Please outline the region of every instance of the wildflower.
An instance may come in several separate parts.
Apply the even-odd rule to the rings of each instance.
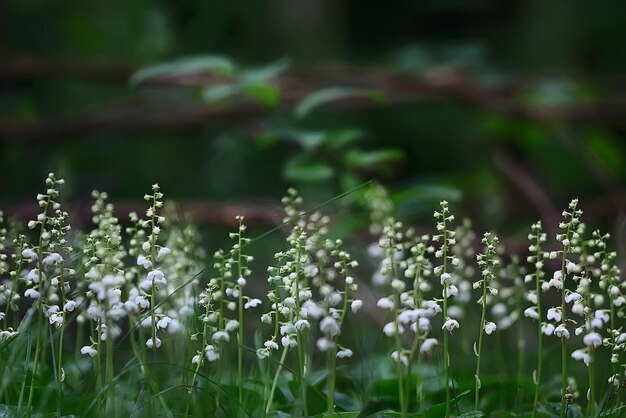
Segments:
[[[439,344],[438,340],[434,338],[428,338],[421,344],[420,348],[420,352],[424,353],[429,352],[431,352],[434,346]]]
[[[595,332],[592,332],[587,334],[583,337],[583,341],[586,346],[589,347],[593,346],[594,347],[598,347],[603,344],[602,343],[602,338],[599,334]]]
[[[588,367],[591,361],[591,357],[588,352],[584,349],[579,349],[572,352],[571,357],[576,360],[582,360],[585,364]]]
[[[555,326],[551,323],[542,323],[541,327],[542,333],[549,336],[553,334],[555,330]]]
[[[396,362],[400,362],[406,366],[408,367],[408,357],[404,354],[398,354],[398,351],[393,351],[391,354],[392,359]]]
[[[491,322],[487,322],[484,326],[484,329],[485,333],[489,335],[493,333],[493,331],[495,331],[497,327],[495,323]]]
[[[149,349],[158,348],[156,349],[160,348],[162,342],[161,341],[157,336],[154,340],[151,338],[146,341],[146,347]]]
[[[378,300],[377,305],[379,308],[387,310],[393,310],[394,308],[394,304],[392,300],[388,297],[383,297]]]
[[[567,330],[565,326],[561,324],[554,329],[554,335],[557,337],[562,338],[569,339],[570,335],[569,331]]]
[[[565,301],[566,303],[570,303],[573,301],[578,301],[582,299],[582,297],[579,293],[575,292],[571,292],[565,296]]]
[[[355,313],[363,306],[363,302],[361,300],[357,299],[355,300],[353,300],[351,304],[351,309],[353,313]]]
[[[539,319],[539,316],[537,311],[535,307],[530,307],[524,310],[524,316],[535,320]]]
[[[353,354],[352,350],[344,348],[344,349],[341,350],[336,353],[338,354],[336,354],[338,358],[348,358],[352,356]]]
[[[254,298],[255,299],[250,299],[244,304],[244,308],[247,309],[254,308],[258,306],[262,303],[260,299]]]
[[[459,322],[453,319],[449,318],[443,323],[442,329],[446,329],[447,330],[452,334],[452,332],[454,329],[458,329],[460,327]]]
[[[97,352],[92,346],[85,346],[81,348],[81,354],[86,355],[88,355],[93,358],[94,357],[96,356]]]
[[[562,317],[561,314],[561,309],[557,307],[558,308],[552,308],[548,309],[547,318],[549,320],[553,320],[556,322],[560,322]]]
[[[324,317],[320,323],[320,330],[324,333],[329,335],[332,337],[334,337],[338,335],[340,331],[339,326],[337,322],[334,318],[327,316],[328,317]]]

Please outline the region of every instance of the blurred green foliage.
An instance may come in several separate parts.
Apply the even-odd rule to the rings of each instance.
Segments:
[[[401,74],[420,75],[444,69],[467,72],[478,85],[490,87],[510,83],[521,87],[512,98],[532,106],[576,105],[614,93],[610,86],[622,87],[626,61],[623,39],[626,28],[626,5],[616,1],[594,4],[586,2],[400,1],[390,4],[372,1],[303,1],[138,1],[128,2],[9,0],[0,5],[0,52],[8,57],[29,55],[75,65],[92,62],[135,70],[133,78],[93,78],[59,74],[40,77],[8,78],[0,83],[1,124],[79,117],[82,113],[129,103],[178,107],[190,102],[217,106],[249,99],[265,108],[253,123],[224,122],[182,130],[101,130],[34,141],[14,139],[0,142],[0,178],[20,180],[0,182],[2,201],[21,201],[34,195],[45,172],[55,170],[70,180],[72,198],[83,198],[92,188],[107,189],[115,199],[132,199],[157,180],[170,198],[241,201],[278,198],[290,184],[300,187],[308,200],[320,201],[374,177],[396,190],[406,219],[418,218],[432,210],[431,202],[450,193],[463,201],[464,211],[486,227],[524,225],[538,216],[537,209],[495,161],[502,152],[531,176],[558,209],[574,195],[584,200],[603,199],[611,193],[621,193],[625,172],[624,123],[619,121],[549,122],[514,116],[443,96],[424,101],[390,102],[381,93],[358,85],[325,86],[287,107],[274,81],[290,71],[304,72],[324,63],[365,66]],[[227,81],[188,88],[153,88],[142,84],[156,75],[183,75],[194,69],[209,70]],[[328,108],[328,103],[353,99],[372,101],[369,107]],[[422,205],[414,196],[427,196],[428,206]]]

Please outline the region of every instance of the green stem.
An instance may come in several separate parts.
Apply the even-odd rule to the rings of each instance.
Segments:
[[[284,364],[284,363],[288,350],[289,345],[283,348],[283,352],[281,355],[278,367],[275,374],[271,388],[269,396],[267,399],[267,402],[265,410],[265,415],[269,414],[272,404],[272,402],[277,384],[280,373]]]
[[[306,417],[308,415],[307,410],[306,390],[305,381],[304,356],[303,354],[302,339],[299,331],[296,334],[297,346],[298,368],[298,376],[300,393],[303,410]],[[300,267],[302,254],[302,250],[300,241],[298,238],[296,257],[296,266],[295,289],[296,315],[295,314],[296,320],[300,317],[300,300],[299,296],[300,284]]]
[[[481,303],[482,307],[481,312],[481,317],[479,337],[477,359],[476,371],[475,376],[475,396],[474,409],[478,411],[479,403],[479,394],[481,385],[480,378],[480,370],[482,347],[484,333],[484,329],[486,313],[487,282],[486,276],[483,279],[483,289]],[[487,255],[485,265],[489,265],[489,258]]]
[[[335,388],[335,383],[336,361],[336,354],[337,352],[336,345],[333,344],[332,348],[328,350],[327,357],[328,367],[327,390],[328,394],[327,401],[327,408],[328,414],[332,414],[336,411],[334,410]]]
[[[243,309],[243,287],[239,285],[238,304],[238,315],[239,325],[237,334],[238,346],[238,356],[237,354],[238,362],[238,397],[240,406],[243,402],[243,330],[244,326]],[[238,243],[237,252],[238,278],[242,277],[242,255],[241,248],[242,242],[241,238],[242,232],[241,225],[242,227],[242,221],[239,217]]]
[[[398,308],[400,304],[400,299],[397,293],[394,296],[394,322],[395,332],[394,332],[396,352],[397,353],[396,364],[396,371],[398,382],[398,389],[400,408],[402,417],[406,417],[407,409],[405,402],[405,391],[404,386],[402,364],[401,360],[402,356],[402,347],[400,337],[398,321]]]
[[[565,395],[567,391],[567,344],[566,346],[567,339],[563,336],[561,339],[561,357],[562,377],[561,381],[562,385],[560,418],[565,418],[566,414],[566,404]],[[568,246],[565,246],[562,254],[561,271],[561,279],[562,283],[561,296],[561,325],[566,326],[566,311],[565,294],[566,286],[565,288],[566,268],[566,258],[568,251]],[[566,238],[569,238],[570,234],[570,227],[569,225],[566,234]]]
[[[537,328],[538,349],[537,354],[537,366],[535,380],[535,390],[532,415],[532,418],[535,418],[538,404],[542,369],[542,360],[543,354],[542,347],[543,343],[542,320],[541,288],[541,275],[542,273],[540,268],[536,268],[535,273],[535,289],[537,304],[538,321]],[[537,258],[536,263],[539,262],[540,251],[539,250],[541,232],[537,232],[536,243],[535,243],[537,250],[536,254]]]

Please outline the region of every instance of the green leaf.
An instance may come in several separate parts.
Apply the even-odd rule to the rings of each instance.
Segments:
[[[199,72],[211,72],[226,77],[232,77],[235,71],[235,66],[229,59],[219,56],[196,56],[183,58],[169,62],[143,68],[133,74],[129,81],[130,85],[135,87],[143,83],[152,78],[163,76],[189,74]]]
[[[242,91],[244,92],[249,96],[257,100],[267,107],[274,107],[278,104],[280,96],[279,91],[273,87],[263,84],[247,84],[242,87]]]
[[[327,133],[324,139],[324,145],[330,148],[335,150],[339,150],[360,141],[364,138],[365,134],[364,130],[354,129],[342,129],[342,130]]]
[[[399,161],[404,160],[405,156],[404,152],[402,150],[395,148],[389,148],[385,149],[381,149],[373,151],[365,151],[353,150],[346,155],[346,163],[349,167],[361,169],[366,168],[379,167],[383,165]]]
[[[245,84],[262,84],[272,80],[285,71],[289,67],[290,63],[289,59],[284,58],[265,66],[246,70],[241,72],[241,81]]]
[[[313,182],[325,181],[333,177],[334,171],[332,167],[322,162],[314,161],[307,155],[298,155],[289,159],[284,170],[284,177],[288,180],[294,181]]]
[[[241,88],[239,86],[231,84],[222,84],[224,85],[209,86],[203,89],[201,93],[202,98],[205,102],[212,103],[221,101],[229,99],[237,95],[241,92]]]
[[[357,88],[335,87],[320,90],[312,93],[306,97],[299,103],[296,106],[294,110],[294,116],[300,120],[308,115],[314,110],[324,104],[334,101],[349,98],[366,98],[375,101],[382,101],[382,95],[374,90],[370,90]]]
[[[434,405],[429,408],[426,413],[426,418],[439,418],[445,416],[446,408],[446,402]],[[470,392],[470,390],[466,390],[458,395],[454,399],[450,400],[450,408],[454,407],[460,400]]]

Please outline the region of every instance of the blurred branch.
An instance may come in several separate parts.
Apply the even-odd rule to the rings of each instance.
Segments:
[[[58,60],[33,56],[0,56],[0,80],[8,81],[11,80],[23,80],[41,78],[52,78],[56,77],[69,78],[78,78],[95,80],[112,81],[125,83],[135,70],[134,66],[105,63],[104,62],[76,61]]]
[[[554,206],[548,195],[528,172],[504,151],[498,151],[493,154],[493,160],[495,165],[516,187],[535,208],[540,215],[544,226],[552,235],[557,230],[556,226],[559,222],[560,214]]]
[[[378,92],[384,98],[383,105],[425,102],[437,100],[449,100],[474,108],[490,111],[507,116],[544,123],[555,122],[595,122],[623,124],[626,119],[626,92],[623,88],[607,89],[614,92],[611,97],[565,104],[538,106],[523,100],[519,89],[524,85],[523,80],[513,77],[507,83],[494,87],[456,68],[448,67],[437,68],[422,74],[401,73],[382,69],[343,65],[323,65],[303,70],[296,70],[278,76],[270,82],[280,95],[282,107],[290,108],[310,94],[323,88],[340,86],[360,88]],[[269,109],[251,100],[238,100],[220,104],[212,104],[172,101],[159,96],[155,103],[141,102],[123,106],[115,105],[96,110],[59,118],[29,122],[0,121],[0,141],[40,140],[104,132],[126,132],[150,130],[185,130],[234,122],[241,123],[251,122],[268,114]],[[30,58],[12,59],[0,58],[0,79],[11,80],[59,76],[126,81],[132,72],[131,68],[89,63],[67,63]],[[186,73],[157,77],[149,80],[142,87],[154,90],[165,86],[183,88],[221,85],[227,81],[210,73]],[[332,101],[325,107],[335,109],[355,109],[382,105],[380,101],[354,97]]]
[[[235,218],[238,214],[244,216],[248,224],[263,224],[276,225],[281,223],[284,213],[280,205],[268,204],[234,204],[219,202],[190,201],[186,202],[175,203],[175,213],[186,221],[202,224],[214,224],[232,227],[238,226]],[[0,203],[1,207],[7,218],[13,218],[24,221],[35,219],[41,209],[35,203],[27,202],[17,202],[13,203]],[[90,225],[92,221],[91,202],[80,202],[73,207],[71,213],[71,224],[75,227],[81,228]],[[129,212],[135,212],[141,215],[147,209],[144,201],[118,201],[113,203],[115,208],[115,214],[124,224],[127,220]]]

